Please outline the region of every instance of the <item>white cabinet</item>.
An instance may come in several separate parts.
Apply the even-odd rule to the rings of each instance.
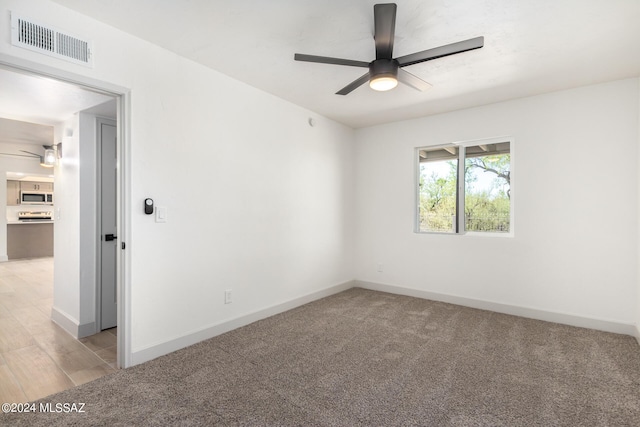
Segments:
[[[45,191],[49,192],[53,191],[53,183],[49,182],[25,181],[20,181],[20,189],[23,191]]]
[[[7,206],[15,206],[20,204],[20,182],[15,180],[7,180],[7,203],[6,201]]]

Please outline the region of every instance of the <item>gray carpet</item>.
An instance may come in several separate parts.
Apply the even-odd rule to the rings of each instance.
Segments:
[[[361,426],[640,426],[640,345],[631,337],[548,323],[447,304],[355,288],[272,317],[149,362],[46,398],[39,402],[87,403],[83,414],[10,414],[0,416],[0,424],[33,426],[74,425],[142,426],[146,425]]]

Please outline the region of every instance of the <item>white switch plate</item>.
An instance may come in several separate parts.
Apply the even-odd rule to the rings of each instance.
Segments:
[[[167,208],[165,207],[156,207],[155,214],[155,222],[159,223],[163,223],[167,222]]]

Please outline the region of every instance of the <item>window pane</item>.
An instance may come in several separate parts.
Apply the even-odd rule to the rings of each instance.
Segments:
[[[425,150],[420,152],[420,161],[419,224],[419,232],[456,232],[456,214],[457,208],[456,203],[457,169],[458,162],[455,154],[437,156],[441,153]],[[429,160],[429,153],[438,159],[444,157],[448,160]]]
[[[465,162],[465,231],[498,232],[510,232],[510,200],[511,196],[510,179],[510,148],[508,143],[474,146],[466,147]]]

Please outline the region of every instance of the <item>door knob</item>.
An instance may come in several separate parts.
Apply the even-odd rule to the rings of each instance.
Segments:
[[[105,234],[105,241],[112,241],[116,239],[118,237],[113,234]]]

